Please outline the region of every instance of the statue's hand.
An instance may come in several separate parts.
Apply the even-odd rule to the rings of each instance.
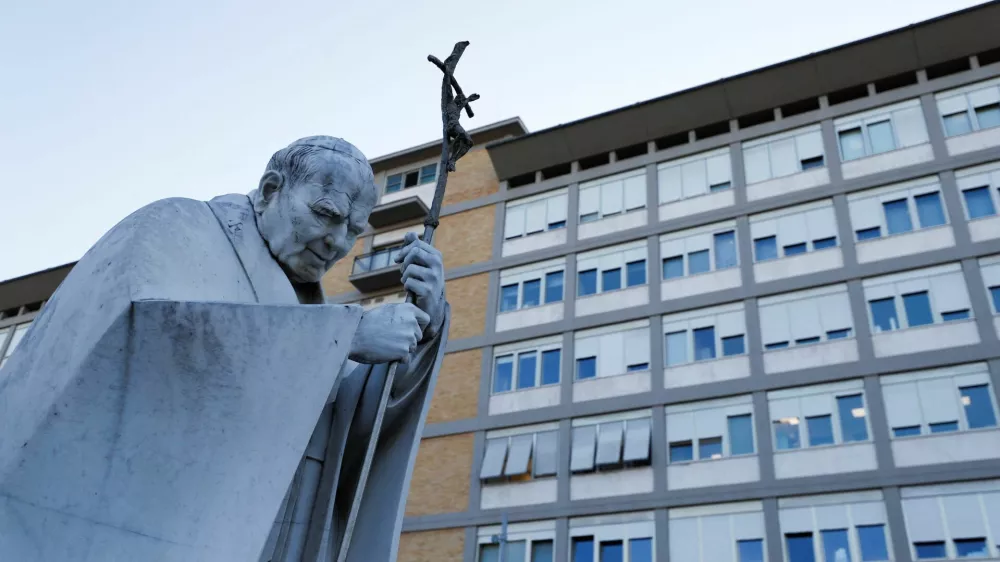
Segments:
[[[415,233],[407,233],[404,238],[406,245],[399,251],[396,261],[402,263],[402,278],[405,288],[416,296],[415,304],[431,318],[423,337],[430,338],[438,333],[443,324],[445,307],[445,295],[444,272],[442,256],[439,250],[419,239]]]
[[[352,342],[349,358],[357,363],[376,364],[407,360],[421,339],[430,319],[426,313],[413,304],[401,303],[384,305],[364,312]]]

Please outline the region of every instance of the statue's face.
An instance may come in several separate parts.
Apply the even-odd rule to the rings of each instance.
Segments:
[[[359,235],[364,231],[369,216],[377,201],[377,192],[368,175],[355,160],[332,153],[312,156],[326,161],[314,173],[293,183],[280,172],[269,170],[263,175],[255,204],[258,215],[258,227],[271,251],[293,282],[318,282],[327,271],[350,251]]]

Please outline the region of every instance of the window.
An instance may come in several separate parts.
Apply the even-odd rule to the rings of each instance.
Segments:
[[[958,311],[942,312],[941,315],[944,322],[960,320],[966,319],[970,318],[970,310],[960,310]]]
[[[736,336],[731,336],[722,338],[722,342],[723,356],[740,355],[745,354],[744,335],[738,335]]]
[[[917,542],[913,544],[916,552],[916,557],[918,560],[931,559],[940,559],[947,558],[947,555],[944,541],[932,541],[928,542]]]
[[[815,557],[813,548],[813,538],[812,533],[793,533],[785,535],[789,562],[815,562]]]
[[[872,228],[861,229],[856,231],[856,235],[858,242],[862,241],[867,240],[878,238],[881,236],[881,231],[880,227],[870,227]]]
[[[819,239],[813,241],[813,250],[819,250],[834,247],[838,246],[837,245],[836,237],[829,237],[827,238]]]
[[[783,418],[773,422],[775,434],[775,445],[777,450],[787,450],[800,448],[799,431],[799,418]]]
[[[920,435],[921,430],[920,426],[909,426],[905,427],[901,427],[893,428],[893,433],[895,437],[902,437],[915,436]]]
[[[536,386],[537,370],[537,354],[534,352],[518,353],[518,388],[519,390]]]
[[[646,264],[645,260],[639,260],[637,261],[629,262],[626,266],[627,287],[631,287],[646,284]]]
[[[891,235],[911,231],[912,227],[906,198],[902,199],[883,203],[883,209],[885,214],[888,233]]]
[[[683,364],[688,362],[687,351],[687,331],[681,331],[665,334],[666,365],[669,366]]]
[[[574,537],[572,540],[572,562],[594,562],[594,542],[592,537]]]
[[[538,477],[556,475],[558,464],[558,432],[554,430],[522,433],[506,436],[497,436],[488,431],[487,440],[480,473],[480,479],[487,482],[504,481],[523,481]]]
[[[727,422],[730,440],[731,455],[738,455],[753,454],[755,451],[752,417],[749,413],[744,415],[728,416]]]
[[[498,347],[502,354],[495,356],[492,392],[495,394],[515,390],[524,390],[544,385],[557,384],[560,378],[560,371],[561,351],[558,347],[554,348],[552,344],[548,344],[524,349],[525,342],[521,342],[522,349],[511,350],[511,346]]]
[[[574,420],[570,465],[571,470],[574,474],[596,470],[617,470],[628,467],[648,464],[650,459],[650,443],[651,421],[649,417],[632,417],[625,419],[602,421],[596,424],[584,419]]]
[[[429,164],[421,168],[387,176],[386,183],[385,192],[390,193],[397,192],[405,188],[409,188],[434,182],[437,177],[437,164]]]
[[[917,208],[919,221],[921,228],[927,228],[944,224],[946,221],[939,192],[933,192],[920,195],[916,195],[914,198]]]
[[[1000,286],[989,287],[989,290],[991,297],[994,313],[1000,313]]]
[[[806,253],[807,249],[806,243],[796,243],[798,244],[787,245],[783,247],[785,257],[788,257],[800,254]]]
[[[846,162],[903,148],[928,143],[928,136],[919,100],[909,100],[904,102],[835,120],[834,125],[838,135],[842,161]]]
[[[688,254],[688,268],[689,274],[693,275],[710,271],[709,250],[700,250],[702,251],[692,252]]]
[[[806,417],[807,430],[809,435],[809,447],[817,446],[834,444],[832,420],[832,415],[825,415],[821,416]]]
[[[840,329],[838,330],[832,330],[827,332],[827,339],[832,340],[848,338],[850,335],[851,329]]]
[[[497,393],[509,391],[513,389],[513,355],[504,355],[506,356],[497,357],[495,361],[493,393]]]
[[[537,306],[540,304],[541,280],[538,279],[523,282],[523,291],[522,308]]]
[[[869,439],[866,421],[866,412],[862,394],[854,394],[856,395],[842,396],[837,397],[838,410],[841,426],[841,433],[844,442],[866,441]]]
[[[735,231],[719,233],[714,234],[715,262],[716,269],[719,270],[737,266],[738,261],[735,237]]]
[[[975,429],[987,427],[995,427],[997,423],[989,388],[987,384],[964,387],[959,389],[968,427],[971,429]]]
[[[764,552],[764,520],[759,502],[747,502],[740,504],[718,504],[668,509],[669,549],[669,560],[677,562],[743,562],[764,562],[768,560]],[[692,466],[683,468],[695,472],[700,467]]]
[[[946,136],[951,137],[1000,126],[1000,93],[996,80],[985,82],[942,93],[937,96],[938,109],[942,117]]]
[[[691,441],[683,441],[679,442],[670,443],[669,448],[670,463],[686,462],[694,460],[694,450]]]
[[[933,323],[933,317],[931,310],[928,294],[925,290],[921,292],[908,294],[903,295],[903,302],[909,328]]]
[[[756,261],[760,262],[773,259],[777,259],[777,241],[774,235],[754,240],[755,255]]]
[[[820,341],[820,337],[812,337],[794,340],[796,345],[805,345],[819,343]]]
[[[684,276],[684,260],[683,256],[674,256],[663,259],[663,279],[665,280],[682,277]]]
[[[698,440],[699,450],[699,459],[717,459],[722,458],[722,437],[713,437],[711,438],[703,438]]]
[[[638,538],[629,540],[629,547],[630,551],[629,558],[630,562],[653,562],[652,545],[652,538]]]
[[[744,165],[747,184],[753,184],[775,178],[784,177],[824,165],[823,145],[821,132],[818,126],[806,128],[744,144]]]
[[[715,341],[715,332],[714,327],[706,327],[693,330],[694,346],[694,357],[695,361],[710,359],[716,358]]]
[[[737,562],[764,562],[763,543],[763,539],[753,539],[751,540],[741,540],[737,541]]]
[[[588,357],[577,359],[577,380],[584,380],[594,378],[596,377],[596,357]]]
[[[669,162],[660,163],[657,168],[658,178],[658,191],[659,205],[668,204],[695,197],[725,191],[731,188],[731,165],[728,147],[719,150]]]
[[[996,210],[988,186],[983,186],[962,191],[968,214],[969,220],[996,215]]]
[[[985,558],[989,557],[989,551],[985,538],[973,538],[971,539],[954,539],[954,544],[958,558]]]
[[[932,434],[937,433],[942,433],[953,432],[958,431],[959,428],[957,420],[953,422],[943,422],[933,423],[929,424],[930,431]]]
[[[585,296],[592,295],[597,293],[597,273],[596,268],[578,272],[578,296]]]
[[[874,300],[869,302],[872,319],[876,332],[883,331],[891,331],[899,328],[899,324],[896,312],[894,297]]]
[[[644,208],[646,207],[646,177],[644,169],[640,169],[584,183],[579,186],[579,214],[581,223],[590,222]]]
[[[648,370],[650,359],[650,336],[648,319],[622,324],[618,324],[576,332],[575,337],[575,346],[578,363],[578,372],[588,374],[577,378],[603,377],[616,376],[631,372]],[[591,360],[593,362],[581,368],[579,361]]]
[[[561,354],[560,350],[550,350],[542,352],[542,378],[541,385],[557,384],[560,379],[560,372]]]
[[[776,342],[765,344],[765,349],[768,350],[784,349],[789,347],[789,342],[785,341],[781,342]]]
[[[767,350],[782,349],[788,347],[792,341],[795,346],[810,345],[850,336],[853,322],[846,285],[841,284],[763,298],[758,301],[762,342]]]
[[[530,562],[554,562],[553,540],[540,541],[536,540],[531,542],[531,557]]]
[[[834,530],[821,530],[821,537],[825,561],[834,562],[840,561],[845,562],[850,562],[850,550],[848,540],[848,533],[847,529],[838,529]]]
[[[908,539],[912,541],[916,559],[999,558],[1000,547],[995,539],[1000,521],[1000,480],[993,479],[927,486],[903,487],[900,492]],[[987,536],[995,540],[986,541]]]
[[[879,562],[889,560],[887,545],[885,536],[884,525],[858,525],[857,529],[860,546],[862,562]]]
[[[601,285],[602,292],[606,292],[621,289],[621,268],[616,268],[614,269],[606,270],[602,272],[602,281]]]
[[[505,213],[504,238],[510,240],[565,228],[568,197],[566,188],[550,192],[539,195],[508,202]]]
[[[555,302],[559,302],[563,300],[563,283],[564,271],[557,271],[555,272],[546,273],[545,302],[546,304]]]

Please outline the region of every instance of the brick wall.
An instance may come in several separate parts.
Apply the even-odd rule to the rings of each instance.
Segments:
[[[482,350],[476,349],[445,355],[428,414],[426,423],[435,423],[475,417],[477,413],[478,392],[480,377]]]
[[[449,175],[448,185],[443,204],[449,205],[463,201],[480,198],[495,193],[499,190],[499,182],[488,153],[484,148],[480,147],[471,151],[456,163],[456,171]]]
[[[473,434],[459,434],[449,436],[425,439],[421,442],[414,467],[405,514],[411,516],[457,512],[462,512],[468,510],[470,477],[472,468],[473,448]]]
[[[455,279],[446,282],[446,296],[451,306],[452,316],[449,337],[452,340],[480,335],[484,332],[486,313],[488,286],[488,273],[474,275]]]
[[[487,261],[491,258],[494,227],[494,206],[490,205],[464,212],[442,217],[434,238],[434,245],[442,251],[446,270],[465,265]]]
[[[420,532],[403,533],[400,537],[397,559],[398,562],[462,562],[464,543],[464,530],[459,528]]]

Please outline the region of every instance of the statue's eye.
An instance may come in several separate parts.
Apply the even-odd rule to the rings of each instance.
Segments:
[[[312,205],[312,210],[317,214],[325,218],[330,219],[340,219],[341,217],[340,213],[334,208],[332,206],[320,205]]]

